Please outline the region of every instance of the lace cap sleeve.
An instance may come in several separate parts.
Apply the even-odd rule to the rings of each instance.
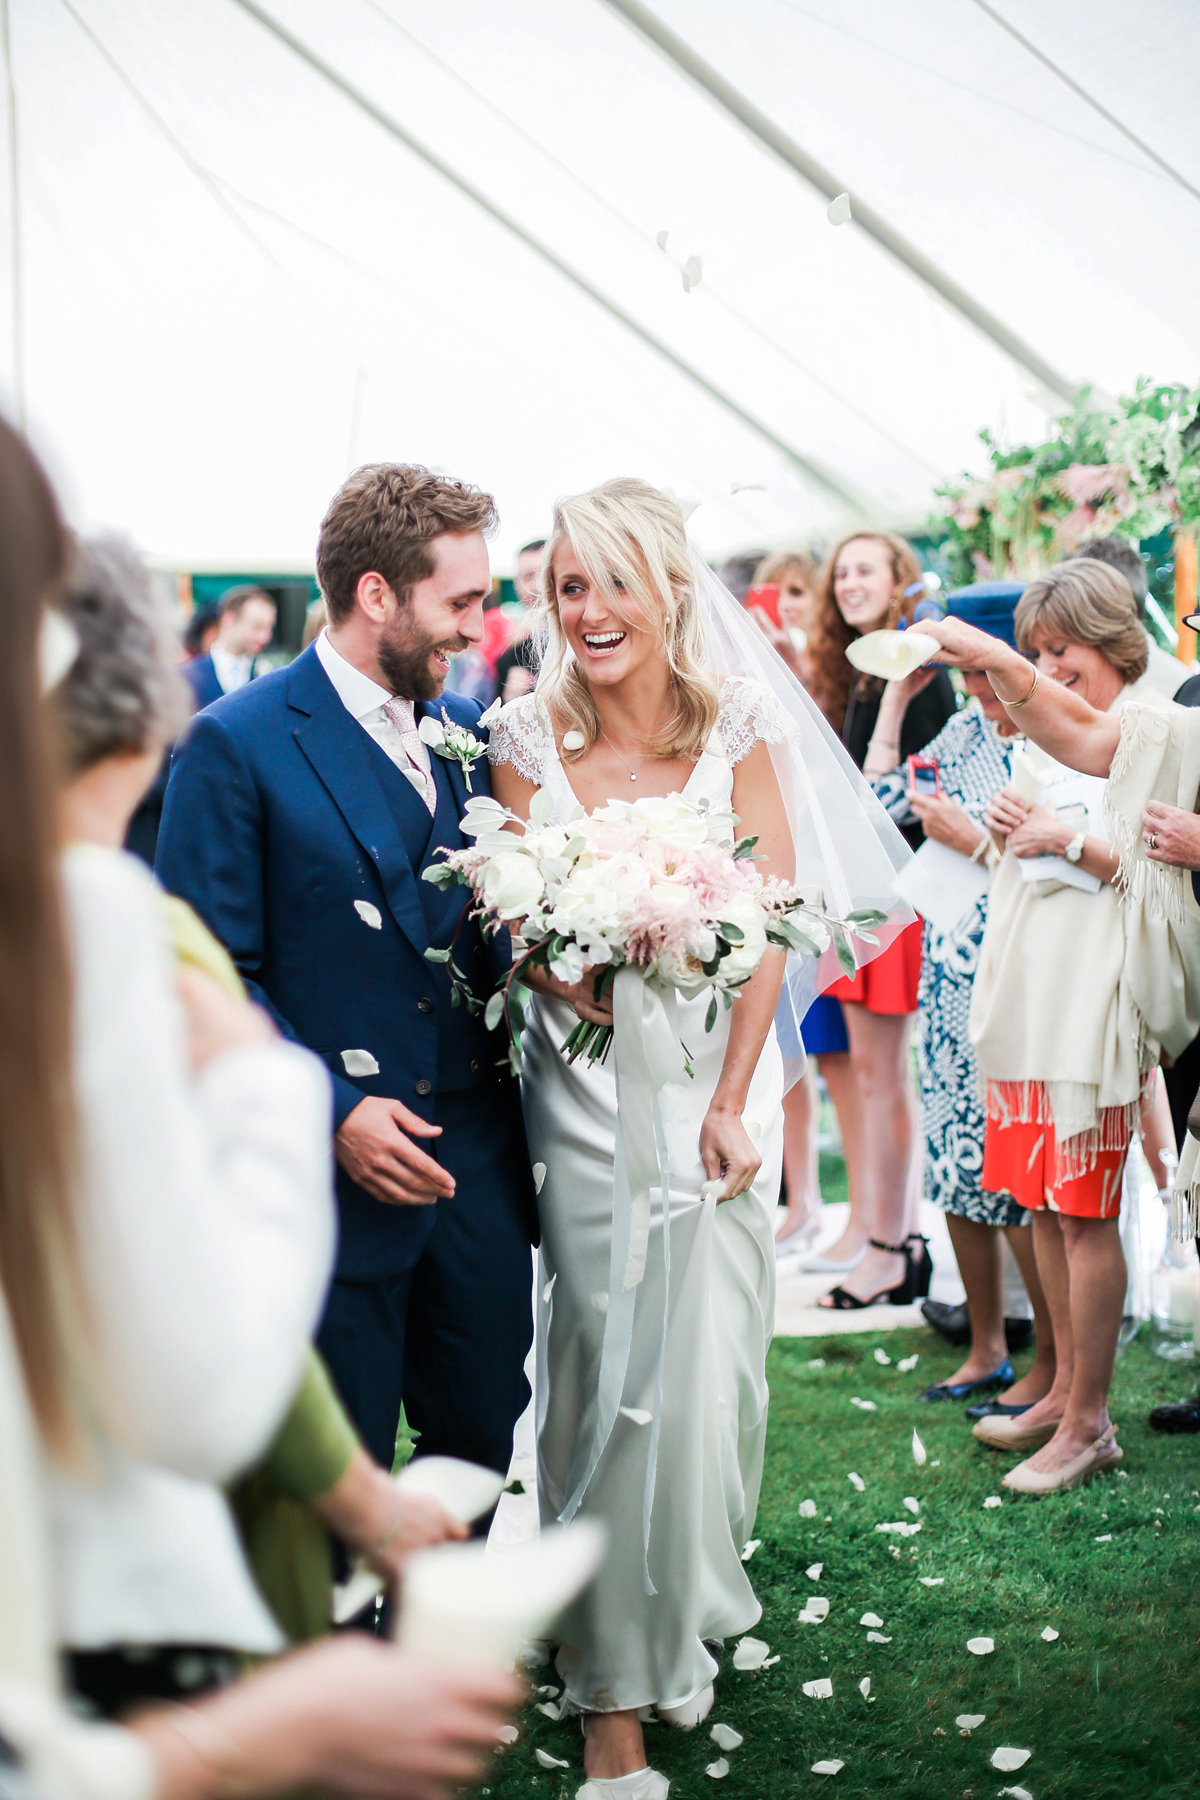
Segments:
[[[504,706],[490,729],[488,751],[490,765],[509,764],[525,779],[537,785],[543,784],[546,761],[554,752],[554,738],[544,711],[533,693],[521,697]]]
[[[732,677],[723,684],[715,732],[724,754],[734,765],[748,755],[757,742],[779,743],[789,735],[788,722],[784,709],[773,693],[762,683],[746,677]]]

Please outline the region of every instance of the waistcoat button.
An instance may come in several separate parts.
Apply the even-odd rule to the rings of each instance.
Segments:
[[[434,1004],[433,1000],[426,996],[422,996],[417,1003],[419,1011],[424,1014],[431,1014],[434,1010]]]
[[[415,1085],[415,1090],[418,1096],[424,1097],[430,1095],[432,1088],[432,1083],[428,1080],[423,1078],[417,1081]]]

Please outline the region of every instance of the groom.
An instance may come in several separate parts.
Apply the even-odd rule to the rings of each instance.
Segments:
[[[460,819],[469,793],[460,763],[432,754],[417,729],[429,715],[475,727],[480,704],[442,692],[451,654],[480,642],[490,578],[485,535],[497,522],[490,496],[419,467],[387,464],[359,468],[335,495],[320,529],[316,571],[328,610],[329,628],[291,665],[228,695],[197,716],[172,768],[155,867],[165,887],[189,902],[230,951],[249,988],[285,1033],[319,1054],[333,1074],[340,1249],[318,1344],[369,1451],[390,1470],[402,1402],[421,1454],[448,1454],[507,1471],[514,1425],[529,1397],[522,1366],[532,1337],[530,1248],[537,1217],[516,1081],[499,1064],[505,1045],[452,998],[445,966],[425,960],[424,950],[454,945],[454,960],[482,1000],[496,987],[501,955],[466,915],[467,889],[436,887],[420,878],[441,847],[461,848]],[[470,769],[471,793],[489,791],[486,753]]]

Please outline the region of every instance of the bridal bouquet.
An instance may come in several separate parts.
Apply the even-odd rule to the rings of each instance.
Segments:
[[[523,1005],[514,990],[523,970],[540,967],[570,986],[592,970],[596,1002],[605,997],[625,966],[691,999],[710,989],[706,1032],[756,970],[769,945],[819,957],[833,939],[842,967],[853,974],[852,934],[874,943],[868,932],[886,919],[882,912],[858,912],[841,921],[827,915],[822,901],[775,877],[764,879],[754,866],[755,837],[744,837],[728,848],[736,818],[676,795],[610,803],[590,814],[578,805],[565,825],[553,823],[554,800],[543,788],[533,795],[528,824],[490,797],[476,796],[467,805],[461,831],[476,840],[472,848],[449,852],[423,876],[437,885],[469,885],[486,930],[518,925],[524,944],[504,985],[485,1005],[485,1021],[492,1030],[505,1018],[510,1026],[512,1066],[519,1070]],[[613,1028],[580,1020],[561,1047],[568,1060],[607,1058]],[[427,958],[448,964],[453,992],[475,1011],[484,1004],[469,991],[450,950],[427,950]]]

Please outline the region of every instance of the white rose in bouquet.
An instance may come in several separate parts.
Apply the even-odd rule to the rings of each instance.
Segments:
[[[706,841],[708,829],[705,813],[677,794],[660,797],[650,796],[639,799],[628,808],[630,817],[645,828],[647,835],[666,838],[680,847],[694,848]]]
[[[544,883],[536,861],[519,850],[501,852],[493,856],[483,865],[482,878],[483,903],[499,920],[506,921],[523,918],[533,912],[543,898]]]
[[[726,981],[732,984],[740,983],[754,974],[762,959],[768,944],[761,907],[755,897],[748,895],[744,898],[735,899],[723,909],[720,923],[732,925],[742,932],[742,941],[730,948],[721,965],[721,971]]]

